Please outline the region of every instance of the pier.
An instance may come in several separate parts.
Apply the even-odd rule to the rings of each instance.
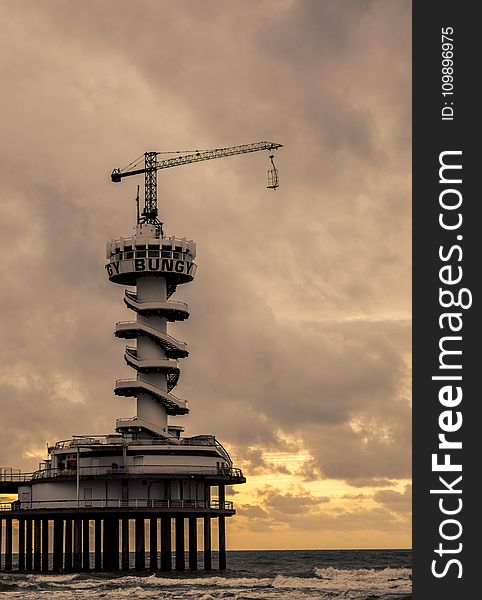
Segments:
[[[174,511],[170,509],[144,508],[97,509],[82,507],[75,511],[59,508],[54,514],[47,510],[2,510],[6,505],[0,505],[0,571],[38,572],[121,571],[191,571],[212,569],[212,555],[211,534],[213,521],[218,520],[218,568],[223,571],[226,567],[226,554],[224,518],[233,514],[232,503],[227,503],[210,508],[185,508]],[[131,548],[134,549],[134,564],[130,564]],[[203,532],[200,547],[198,532],[200,528]],[[198,555],[201,550],[202,560],[198,561]]]

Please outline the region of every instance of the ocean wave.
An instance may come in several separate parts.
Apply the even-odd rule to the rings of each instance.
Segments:
[[[42,573],[33,574],[11,573],[0,573],[0,599],[43,600],[121,600],[133,598],[140,600],[305,600],[405,600],[411,597],[411,573],[409,560],[396,554],[373,553],[305,552],[242,552],[231,555],[231,569],[222,573],[216,572],[150,573],[74,573],[64,574]]]
[[[357,593],[361,598],[368,593],[372,595],[380,595],[388,593],[395,594],[409,594],[412,588],[411,569],[407,568],[363,569],[353,569],[351,570],[328,567],[329,568],[315,568],[314,573],[323,583],[323,590],[338,592],[345,590],[349,590],[352,595],[347,598],[357,598]]]
[[[265,597],[276,598],[306,598],[311,596],[333,600],[339,598],[354,600],[366,600],[370,598],[396,598],[407,597],[411,591],[410,569],[359,569],[347,570],[330,568],[314,568],[314,577],[297,577],[278,575],[270,578],[215,576],[196,575],[172,577],[155,574],[142,576],[134,575],[101,575],[81,574],[59,575],[15,575],[3,576],[0,580],[0,590],[11,593],[17,591],[27,599],[26,592],[46,593],[50,592],[51,596],[59,599],[65,596],[90,598],[99,597],[109,598],[118,597],[157,598],[191,598],[201,600],[216,600],[220,598],[248,599]]]

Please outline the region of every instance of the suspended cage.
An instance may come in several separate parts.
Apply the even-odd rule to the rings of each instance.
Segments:
[[[270,155],[271,165],[267,172],[268,179],[268,183],[267,188],[276,190],[279,186],[279,174],[278,170],[275,165],[273,160],[275,155]]]

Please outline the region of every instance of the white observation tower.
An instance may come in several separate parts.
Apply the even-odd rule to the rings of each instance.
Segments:
[[[254,144],[199,152],[158,161],[158,152],[148,152],[126,169],[112,171],[112,181],[119,182],[124,177],[143,173],[145,177],[145,206],[141,215],[138,208],[134,234],[108,241],[106,272],[111,282],[125,286],[124,302],[134,318],[116,324],[115,336],[135,342],[125,348],[124,359],[134,371],[134,378],[116,381],[115,394],[136,398],[136,415],[116,420],[115,433],[104,435],[77,435],[48,447],[48,456],[32,474],[10,468],[0,467],[0,493],[17,494],[17,501],[0,504],[0,570],[41,571],[120,570],[181,571],[198,569],[198,550],[201,545],[204,569],[212,570],[212,520],[218,520],[217,565],[220,570],[226,569],[226,542],[225,519],[235,514],[233,503],[226,500],[225,487],[246,482],[243,473],[234,467],[230,456],[212,433],[183,437],[184,427],[169,425],[169,417],[187,415],[187,401],[172,394],[180,375],[179,360],[188,356],[187,344],[168,335],[168,322],[187,320],[190,311],[185,303],[171,299],[178,286],[192,281],[195,275],[195,242],[184,238],[166,237],[157,215],[157,171],[165,168],[255,151],[278,149],[280,144],[262,142]],[[279,178],[271,157],[272,166],[268,172],[268,188],[277,189]],[[18,528],[18,535],[13,537],[14,521]]]

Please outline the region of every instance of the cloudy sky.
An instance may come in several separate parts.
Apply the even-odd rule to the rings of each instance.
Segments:
[[[45,455],[46,444],[73,434],[108,433],[117,417],[134,415],[134,400],[113,396],[114,379],[130,375],[122,357],[124,343],[113,336],[114,323],[130,316],[122,301],[122,287],[109,284],[104,273],[105,241],[131,232],[135,216],[135,178],[111,185],[108,174],[145,152],[222,147],[270,139],[285,146],[275,154],[282,186],[275,192],[266,189],[267,153],[257,153],[165,170],[159,176],[160,212],[167,234],[196,240],[198,247],[196,282],[179,289],[176,298],[190,303],[191,319],[170,329],[191,347],[176,394],[190,401],[191,415],[176,420],[186,426],[186,434],[215,433],[247,475],[248,483],[231,491],[239,513],[229,524],[230,548],[409,547],[411,291],[410,286],[411,34],[410,0],[265,0],[244,2],[181,0],[84,0],[0,0],[3,32],[0,37],[1,115],[0,176],[2,260],[1,265],[0,464],[32,470]]]

